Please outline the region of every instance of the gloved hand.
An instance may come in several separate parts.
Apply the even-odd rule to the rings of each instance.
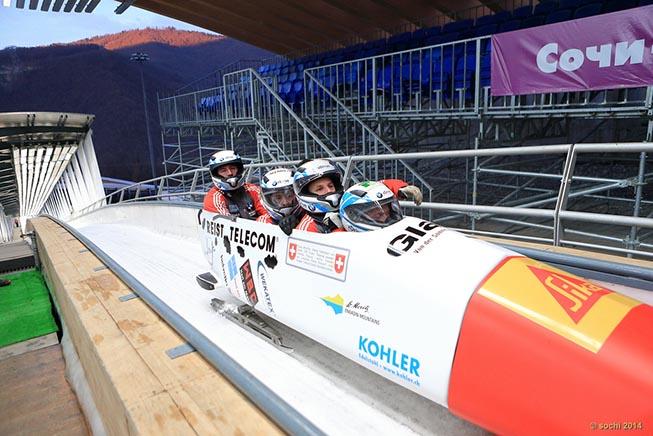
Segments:
[[[416,186],[412,185],[409,185],[399,189],[400,199],[410,200],[414,202],[418,206],[422,203],[423,195],[420,189]]]
[[[327,213],[326,213],[323,219],[323,224],[340,228],[344,228],[343,227],[342,221],[338,212],[329,212]]]
[[[282,218],[278,223],[278,225],[281,229],[286,235],[290,235],[293,229],[297,226],[299,222],[299,218],[295,214],[291,214]]]

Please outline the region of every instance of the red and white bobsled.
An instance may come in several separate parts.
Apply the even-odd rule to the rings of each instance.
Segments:
[[[275,226],[202,212],[200,219],[202,246],[214,276],[235,298],[396,383],[449,408],[454,413],[492,431],[503,434],[580,434],[602,429],[653,432],[653,307],[493,244],[480,241],[410,216],[389,227],[375,232],[319,234],[296,231],[288,238]]]

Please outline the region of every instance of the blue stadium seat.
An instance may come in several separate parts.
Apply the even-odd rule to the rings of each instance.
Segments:
[[[424,46],[429,46],[441,44],[445,42],[445,39],[443,35],[435,35],[427,37],[424,41]]]
[[[302,80],[297,80],[292,83],[292,87],[290,93],[292,97],[291,96],[291,101],[294,103],[298,103],[302,101],[303,101],[304,97],[303,88],[304,90],[304,84]]]
[[[460,37],[460,33],[458,32],[450,32],[452,33],[448,33],[441,35],[442,39],[442,43],[452,42],[461,39]]]
[[[484,26],[482,26],[476,29],[476,35],[480,37],[480,36],[484,36],[491,35],[497,33],[498,28],[498,24],[494,23],[493,24],[489,24]]]
[[[638,6],[637,0],[612,0],[604,3],[602,13],[608,13],[633,8]]]
[[[426,35],[427,37],[436,36],[441,34],[441,27],[439,26],[435,26],[427,29]]]
[[[348,84],[349,85],[354,83],[358,81],[358,69],[359,63],[355,63],[347,66],[344,70],[344,83]]]
[[[392,65],[387,65],[383,68],[378,70],[376,80],[376,90],[381,90],[386,91],[390,90],[393,84],[393,69]],[[368,86],[372,86],[372,80],[367,80]]]
[[[480,83],[481,87],[490,85],[491,74],[490,69],[491,71],[491,53],[489,52],[481,56],[480,69]]]
[[[387,39],[387,43],[390,44],[399,44],[404,43],[408,41],[412,38],[412,33],[410,32],[405,32],[403,33],[394,35]]]
[[[522,23],[522,28],[527,28],[539,26],[544,24],[545,18],[543,15],[535,15],[530,17],[523,20]]]
[[[580,7],[574,12],[573,18],[578,19],[596,15],[601,13],[602,3],[591,3]]]
[[[413,38],[416,39],[422,39],[427,37],[428,36],[427,31],[428,33],[428,29],[426,28],[421,28],[419,29],[414,31],[413,34]]]
[[[491,15],[485,15],[477,18],[475,22],[475,26],[479,27],[480,26],[485,26],[485,25],[497,23],[497,21],[494,14],[489,14]]]
[[[476,58],[475,54],[471,54],[464,57],[457,58],[456,63],[455,76],[457,79],[468,76],[472,76],[476,68]]]
[[[560,10],[554,11],[550,13],[546,16],[545,24],[550,24],[557,23],[565,21],[572,19],[573,11],[570,9],[562,9]]]
[[[498,24],[505,21],[510,20],[512,16],[511,12],[507,11],[501,11],[494,14],[487,15],[480,17],[476,19],[476,27],[483,26],[490,24]]]
[[[573,9],[582,6],[585,2],[582,0],[559,0],[558,4],[560,9]]]
[[[443,89],[443,84],[447,83],[449,79],[450,70],[446,68],[450,66],[451,58],[446,59],[442,57],[443,54],[441,50],[433,50],[432,53],[428,53],[424,58],[422,62],[421,80],[422,90],[426,95],[429,95],[435,91]]]
[[[530,17],[532,14],[532,6],[528,5],[524,6],[514,9],[512,14],[513,18],[517,19],[521,19]]]
[[[536,15],[546,15],[556,10],[557,9],[557,5],[554,1],[550,1],[548,2],[541,2],[536,5],[533,10],[533,14]]]
[[[467,29],[473,27],[473,20],[461,20],[452,22],[445,24],[442,28],[442,33],[446,33],[459,32]]]
[[[303,81],[301,80],[296,80],[293,84],[293,91],[298,92],[303,91]]]
[[[521,20],[517,19],[514,19],[500,24],[498,29],[498,33],[508,32],[510,31],[519,30],[521,27]]]

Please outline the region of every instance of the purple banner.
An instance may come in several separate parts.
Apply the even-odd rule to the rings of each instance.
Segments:
[[[491,94],[497,96],[632,87],[653,84],[653,5],[619,12],[500,34],[492,36],[491,81]]]

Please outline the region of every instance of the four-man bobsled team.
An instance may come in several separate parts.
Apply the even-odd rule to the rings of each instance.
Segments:
[[[327,159],[316,159],[301,161],[296,170],[279,168],[268,171],[262,178],[260,186],[245,182],[245,172],[241,156],[230,150],[217,151],[209,160],[209,169],[214,185],[205,196],[202,208],[207,211],[277,225],[289,236],[294,229],[311,232],[326,233],[341,231],[354,231],[358,232],[379,229],[395,223],[403,218],[397,199],[410,200],[419,205],[422,201],[422,193],[419,188],[397,179],[388,179],[377,182],[369,181],[358,183],[343,192],[342,175],[338,168]]]

